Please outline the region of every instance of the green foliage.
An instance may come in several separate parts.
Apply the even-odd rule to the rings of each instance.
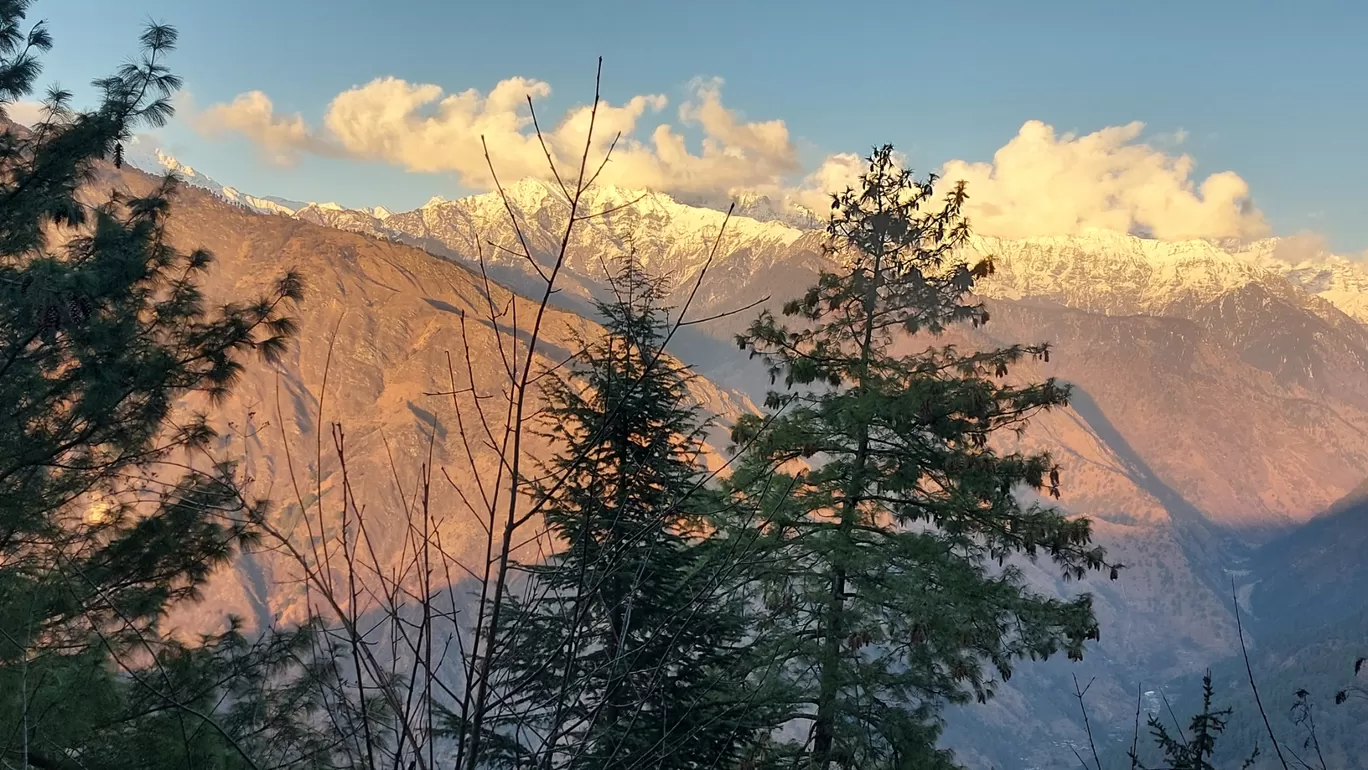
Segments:
[[[1256,745],[1263,748],[1252,768],[1282,768],[1267,733],[1270,725],[1289,765],[1296,767],[1350,767],[1368,754],[1368,737],[1361,728],[1368,718],[1368,700],[1361,682],[1368,666],[1356,667],[1368,621],[1368,612],[1359,611],[1332,625],[1268,629],[1249,652],[1256,682],[1269,723],[1267,727],[1251,693],[1243,658],[1239,653],[1212,666],[1217,699],[1232,705],[1212,762],[1220,767],[1237,767]],[[1194,681],[1191,695],[1175,700],[1175,708],[1198,708],[1201,702],[1200,689]]]
[[[546,525],[558,548],[540,564],[522,564],[526,588],[508,600],[510,623],[499,642],[496,670],[502,701],[493,723],[500,739],[488,742],[502,765],[568,768],[702,768],[731,766],[763,720],[764,709],[747,702],[737,683],[743,682],[742,609],[733,595],[732,557],[726,545],[703,537],[721,497],[707,486],[708,475],[700,456],[705,428],[689,395],[690,372],[662,351],[670,326],[662,306],[663,282],[646,276],[630,260],[614,278],[616,301],[599,304],[606,335],[583,345],[569,377],[552,379],[546,387],[548,436],[558,449],[532,494],[544,503]]]
[[[146,97],[131,102],[128,93],[159,93],[166,84],[156,61],[174,46],[175,32],[158,26],[146,34],[145,69],[126,69],[118,84],[104,80],[107,102],[93,114],[66,115],[54,106],[50,119],[30,132],[11,126],[0,137],[0,246],[0,400],[8,406],[0,428],[0,596],[6,619],[23,621],[25,628],[9,628],[11,639],[60,637],[65,643],[111,626],[135,631],[154,619],[170,601],[189,597],[243,535],[255,507],[238,496],[228,465],[167,478],[167,459],[201,452],[213,435],[202,414],[172,421],[177,399],[195,391],[220,400],[241,374],[243,354],[252,351],[274,358],[294,327],[279,311],[301,293],[298,276],[286,275],[269,297],[207,312],[196,281],[212,262],[203,250],[183,255],[165,241],[165,225],[175,181],[169,178],[150,197],[130,198],[117,194],[95,209],[81,205],[74,193],[120,136],[148,110],[163,115]]]
[[[112,195],[93,207],[82,199],[107,162],[121,163],[121,145],[138,125],[160,125],[171,115],[170,96],[180,83],[163,62],[177,41],[174,29],[152,24],[142,38],[143,54],[112,77],[95,81],[103,100],[94,111],[75,112],[65,92],[49,92],[46,118],[30,130],[7,123],[0,134],[0,404],[0,693],[0,751],[7,766],[64,767],[247,767],[249,746],[269,755],[313,756],[311,744],[289,721],[317,706],[277,700],[298,691],[290,684],[306,631],[250,644],[234,629],[189,647],[163,637],[157,625],[171,605],[194,597],[211,574],[248,538],[264,504],[244,499],[231,466],[206,455],[213,433],[204,414],[181,414],[178,403],[197,394],[210,403],[222,399],[240,376],[247,354],[277,357],[295,326],[281,311],[301,294],[300,278],[286,274],[269,294],[255,301],[208,309],[197,283],[213,260],[205,251],[182,253],[167,243],[166,224],[176,180],[169,177],[148,196]],[[23,31],[29,0],[0,0],[0,101],[27,96],[40,70],[37,55],[52,44],[41,23]],[[268,698],[262,688],[269,679],[283,688]],[[294,735],[287,752],[270,743]],[[245,726],[236,739],[225,725]]]
[[[2,752],[12,767],[26,756],[28,765],[39,768],[60,767],[118,770],[125,768],[175,768],[332,767],[332,737],[300,720],[299,714],[321,710],[317,680],[328,675],[326,666],[300,670],[296,662],[311,655],[316,629],[312,626],[250,643],[235,626],[223,634],[203,637],[191,646],[148,638],[144,651],[148,654],[141,665],[111,666],[108,652],[93,646],[74,654],[38,654],[24,666],[0,667],[0,723],[6,730]]]
[[[1203,678],[1202,709],[1191,717],[1187,732],[1174,737],[1156,716],[1149,716],[1147,723],[1155,743],[1164,755],[1166,768],[1173,770],[1217,770],[1212,762],[1220,735],[1225,730],[1231,709],[1212,710],[1213,691],[1211,673],[1208,669]],[[1251,756],[1244,767],[1251,765],[1254,758]]]
[[[1053,381],[1015,386],[1005,380],[1012,365],[1027,357],[1048,358],[1044,345],[964,354],[949,344],[903,354],[955,324],[988,322],[984,307],[963,301],[975,279],[991,272],[991,261],[970,266],[955,259],[969,226],[960,214],[966,191],[960,185],[936,204],[932,179],[921,183],[897,166],[890,146],[876,150],[858,187],[834,196],[830,228],[831,254],[844,269],[822,273],[815,287],[783,308],[791,327],[766,311],[737,342],[769,363],[773,380],[782,377],[788,387],[767,397],[770,416],[743,418],[733,432],[734,443],[748,447],[733,483],[763,521],[752,574],[770,611],[758,633],[760,654],[788,694],[787,712],[812,726],[808,737],[774,754],[797,753],[818,768],[952,767],[951,754],[936,748],[941,706],[993,695],[994,674],[1008,677],[1017,658],[1043,659],[1061,651],[1076,659],[1098,632],[1088,595],[1066,602],[1031,592],[1009,558],[1048,556],[1072,579],[1106,566],[1101,549],[1091,547],[1089,523],[1017,497],[1022,488],[1057,493],[1058,469],[1046,454],[999,453],[989,442],[995,434],[1022,429],[1031,414],[1067,404],[1068,388]]]

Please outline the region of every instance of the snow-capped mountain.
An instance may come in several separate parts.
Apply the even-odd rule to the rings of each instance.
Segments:
[[[1246,243],[1163,242],[1100,231],[1065,238],[975,239],[972,249],[996,256],[997,273],[977,287],[994,316],[984,329],[953,329],[946,341],[967,346],[1046,341],[1055,347],[1050,362],[1026,362],[1018,372],[1032,379],[1056,377],[1075,386],[1073,406],[1039,415],[1021,441],[1051,451],[1064,466],[1063,509],[1093,518],[1097,540],[1128,568],[1121,581],[1090,584],[1105,633],[1098,652],[1110,666],[1097,680],[1124,704],[1134,679],[1161,684],[1239,649],[1229,613],[1225,547],[1313,519],[1364,479],[1368,456],[1368,274],[1353,261],[1328,255],[1292,259],[1276,239]],[[288,212],[268,208],[181,165],[178,170],[193,186],[170,221],[178,244],[208,247],[222,256],[210,296],[230,298],[284,264],[299,267],[313,287],[300,309],[301,343],[285,363],[285,383],[295,408],[277,417],[304,436],[328,365],[348,379],[328,408],[358,436],[397,436],[402,468],[422,463],[430,424],[455,432],[445,406],[422,394],[442,390],[450,375],[446,354],[469,344],[460,313],[482,314],[484,281],[431,254],[471,266],[483,262],[503,285],[535,289],[572,211],[559,187],[531,180],[511,184],[504,193],[434,200],[412,211],[350,210],[332,203],[279,202]],[[739,207],[718,242],[725,213],[658,193],[603,187],[581,201],[557,301],[599,293],[606,259],[629,251],[680,286],[676,305],[712,259],[691,310],[698,318],[747,307],[747,311],[685,330],[725,337],[755,316],[752,302],[798,295],[824,264],[821,232],[766,215],[756,200]],[[1035,766],[1054,766],[1045,741],[1077,740],[1075,705],[1038,696],[1068,690],[1063,680],[1042,679],[1044,668],[1024,672],[977,722],[958,722],[947,738],[969,748],[990,729],[1017,754],[980,756],[979,766],[1009,766],[1031,750]],[[383,493],[392,468],[383,441],[358,439],[354,463],[378,518],[403,506]],[[683,357],[713,383],[743,383],[744,353],[709,339]],[[252,456],[252,474],[266,483],[285,466],[285,433],[268,432]],[[486,327],[472,323],[474,367],[492,393],[501,367]],[[581,306],[557,308],[549,344],[570,348],[577,333],[592,329]],[[281,387],[274,372],[251,373],[235,409],[278,399]],[[1056,576],[1040,569],[1030,573],[1034,585],[1052,587]],[[153,181],[124,169],[125,182],[147,190]],[[339,334],[334,362],[319,341]],[[524,239],[538,266],[518,256]],[[479,535],[453,534],[467,548]]]
[[[1368,406],[1368,391],[1360,387],[1368,356],[1368,268],[1347,258],[1283,248],[1279,238],[1247,242],[1159,241],[1102,229],[1076,235],[1017,239],[974,237],[968,250],[995,257],[996,273],[975,288],[987,300],[1045,303],[1099,315],[1179,318],[1196,323],[1209,337],[1280,381]],[[675,305],[691,294],[693,315],[709,316],[798,295],[824,264],[821,231],[782,222],[771,199],[753,195],[737,206],[764,219],[682,202],[664,193],[605,185],[592,188],[581,198],[558,284],[570,305],[604,294],[607,265],[613,257],[631,253],[648,269],[673,279]],[[283,202],[243,195],[158,152],[154,157],[161,167],[178,171],[187,180],[239,205],[420,247],[440,256],[483,267],[498,281],[535,293],[560,247],[560,238],[571,215],[571,200],[558,185],[529,178],[511,184],[503,190],[451,200],[437,196],[416,210],[394,213],[382,208],[351,210],[333,203]],[[710,333],[726,339],[748,321],[739,314],[710,325]],[[527,247],[536,264],[520,256]]]
[[[272,196],[258,197],[244,193],[232,187],[223,185],[158,148],[147,149],[136,147],[126,155],[127,162],[136,168],[152,174],[160,174],[168,171],[175,172],[184,182],[210,191],[229,201],[258,212],[290,216],[309,204]]]
[[[969,249],[995,257],[996,273],[975,288],[996,309],[986,334],[998,342],[1034,341],[1044,329],[1063,357],[1103,355],[1096,346],[1107,345],[1106,358],[1124,366],[1114,350],[1132,350],[1136,368],[1165,368],[1168,378],[1142,380],[1135,371],[1065,368],[1092,392],[1113,394],[1108,410],[1130,410],[1135,403],[1209,411],[1199,422],[1211,430],[1201,441],[1172,438],[1184,429],[1177,413],[1136,414],[1129,432],[1158,431],[1154,451],[1184,457],[1172,466],[1182,493],[1201,503],[1202,516],[1227,523],[1274,525],[1310,516],[1361,480],[1368,458],[1355,437],[1368,432],[1368,327],[1350,314],[1368,304],[1368,273],[1350,260],[1327,261],[1321,272],[1277,258],[1277,241],[1231,244],[1200,240],[1169,242],[1098,230],[1073,236],[1008,240],[984,237],[972,239]],[[770,307],[805,290],[825,263],[820,231],[733,215],[720,242],[715,239],[726,215],[716,209],[687,205],[665,194],[608,187],[593,190],[581,203],[559,284],[568,298],[601,292],[605,259],[633,251],[648,268],[675,279],[675,305],[693,291],[703,266],[712,260],[693,297],[691,316],[709,317],[768,302]],[[565,195],[553,185],[526,179],[497,192],[453,200],[435,199],[418,209],[379,219],[361,212],[311,208],[299,217],[419,245],[431,252],[500,269],[497,280],[534,289],[556,249],[571,209]],[[1315,459],[1321,469],[1268,469],[1248,445],[1284,444],[1303,433],[1317,439],[1296,445],[1296,456]],[[1264,412],[1258,432],[1236,446],[1218,448],[1231,423],[1252,409]],[[725,341],[751,320],[748,311],[697,328]],[[1254,390],[1237,396],[1204,383],[1216,376],[1240,379]],[[1317,474],[1323,489],[1308,496],[1298,473]],[[696,358],[714,376],[726,376],[716,360]],[[539,264],[536,268],[520,255],[524,240]],[[1208,467],[1196,474],[1188,466],[1200,455]],[[518,233],[510,225],[510,210],[518,223]]]
[[[696,274],[716,248],[716,255],[733,255],[741,249],[764,250],[779,255],[803,237],[804,231],[776,222],[727,215],[715,209],[685,205],[662,193],[603,185],[591,189],[581,199],[574,214],[578,220],[566,266],[584,275],[602,274],[602,259],[631,252],[649,269],[667,271],[681,281]],[[411,237],[432,239],[463,255],[475,254],[492,239],[500,248],[486,255],[487,261],[521,260],[513,256],[515,235],[508,224],[508,207],[513,210],[536,256],[549,258],[559,246],[557,239],[571,213],[569,199],[557,186],[526,178],[507,187],[502,195],[495,192],[455,200],[435,199],[416,211],[392,215],[384,220],[385,227]]]
[[[1044,299],[1092,313],[1189,316],[1198,308],[1255,283],[1300,305],[1311,294],[1361,323],[1368,323],[1368,265],[1327,252],[1290,261],[1280,253],[1280,238],[1266,238],[1249,242],[1157,241],[1101,229],[1071,236],[1017,239],[974,238],[973,250],[995,256],[998,274],[978,288],[984,296],[1001,299]],[[726,275],[729,281],[761,275],[792,262],[815,266],[812,257],[820,251],[820,219],[811,211],[757,194],[739,195],[721,241],[713,248],[731,201],[694,198],[682,201],[663,193],[599,185],[581,201],[565,268],[590,286],[602,279],[605,258],[631,251],[648,267],[671,275],[678,285],[689,284],[712,255],[713,275]],[[570,213],[568,197],[556,185],[533,179],[517,181],[500,193],[488,193],[451,200],[438,196],[416,210],[395,213],[384,207],[349,209],[334,203],[311,203],[247,194],[217,182],[162,151],[140,148],[128,156],[130,164],[148,171],[174,170],[188,182],[248,208],[421,246],[449,258],[477,261],[532,276],[536,271],[520,257],[521,243],[509,223],[509,209],[517,215],[522,235],[540,262],[550,259],[559,247],[558,237]],[[1323,304],[1311,303],[1318,316],[1332,316]],[[718,301],[732,292],[712,291]]]
[[[682,197],[680,202],[693,206],[704,208],[710,208],[724,211],[734,206],[733,211],[735,215],[757,220],[779,222],[801,229],[818,229],[825,226],[825,222],[812,211],[796,203],[777,201],[762,193],[742,192],[731,198],[712,196]]]
[[[1067,306],[1098,313],[1189,316],[1195,309],[1253,284],[1299,305],[1313,295],[1324,303],[1309,303],[1323,317],[1330,306],[1362,323],[1368,323],[1368,268],[1353,260],[1328,254],[1294,263],[1277,257],[1277,238],[1241,244],[1223,244],[1207,240],[1161,241],[1096,229],[1079,235],[1011,240],[975,237],[972,249],[995,257],[999,273],[979,288],[987,297],[1048,299]],[[739,200],[714,256],[712,247],[724,219],[723,208],[688,204],[662,193],[605,186],[591,190],[581,204],[566,267],[590,281],[602,274],[602,258],[632,251],[649,267],[669,274],[680,284],[689,284],[711,254],[714,275],[726,274],[729,281],[764,273],[796,260],[812,266],[811,257],[820,252],[821,234],[810,211],[804,220],[774,216],[768,197]],[[497,192],[451,200],[435,198],[416,210],[379,216],[375,212],[320,208],[296,215],[324,224],[415,243],[448,256],[531,270],[519,256],[521,248],[508,220],[511,207],[534,255],[545,261],[554,254],[570,208],[565,194],[553,185],[528,178],[506,188],[507,205]]]
[[[1324,299],[1361,322],[1368,323],[1368,270],[1363,261],[1333,254],[1320,248],[1310,255],[1303,254],[1290,259],[1281,255],[1283,239],[1268,238],[1235,247],[1237,253],[1283,276],[1303,289]]]
[[[996,273],[978,287],[984,296],[1011,299],[1048,299],[1073,308],[1110,315],[1172,315],[1173,307],[1205,303],[1255,281],[1276,279],[1275,275],[1206,241],[1169,242],[1144,239],[1107,230],[1092,230],[1080,235],[1010,240],[975,236],[971,241],[973,252],[994,257]]]
[[[802,284],[788,285],[784,275],[766,276],[821,254],[819,234],[774,220],[763,221],[713,208],[687,205],[663,193],[604,185],[590,189],[580,200],[574,214],[576,221],[558,283],[565,298],[585,300],[604,291],[606,271],[614,257],[631,253],[649,269],[670,277],[679,296],[691,291],[704,265],[711,264],[708,280],[695,299],[697,309],[725,303],[734,290],[763,284],[775,296],[801,290]],[[571,214],[570,198],[557,185],[527,178],[507,186],[502,193],[493,192],[452,200],[437,196],[416,210],[377,216],[374,212],[338,210],[320,206],[305,207],[294,215],[313,222],[419,246],[435,254],[483,266],[500,280],[533,291],[560,249],[560,239]],[[531,265],[522,255],[525,243],[538,265]],[[812,271],[799,271],[792,275],[805,281]],[[510,210],[518,221],[517,231],[510,224]]]

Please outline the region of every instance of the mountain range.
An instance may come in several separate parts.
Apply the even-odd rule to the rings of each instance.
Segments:
[[[1092,721],[1131,729],[1137,682],[1152,692],[1181,687],[1206,666],[1239,653],[1232,594],[1252,625],[1251,646],[1286,633],[1297,593],[1362,580],[1352,547],[1368,530],[1344,509],[1368,476],[1368,269],[1351,259],[1303,248],[1287,239],[1164,242],[1101,230],[1073,236],[1011,240],[975,237],[968,249],[994,258],[996,273],[977,287],[993,316],[987,327],[952,331],[950,340],[966,346],[1045,341],[1053,345],[1052,359],[1023,368],[1022,377],[1059,377],[1075,386],[1072,407],[1040,417],[1020,441],[1053,452],[1065,468],[1061,508],[1094,519],[1097,538],[1125,568],[1120,580],[1063,584],[1048,567],[1025,565],[1039,587],[1094,591],[1103,637],[1083,664],[1056,662],[1026,668],[992,703],[951,715],[946,739],[972,767],[1059,767],[1085,739],[1070,677],[1094,678]],[[249,195],[217,183],[162,153],[131,158],[149,171],[174,170],[193,186],[179,197],[170,235],[178,244],[208,247],[220,256],[207,291],[222,298],[247,294],[284,265],[302,270],[310,285],[299,346],[277,370],[251,371],[226,410],[224,450],[243,454],[248,472],[296,523],[313,487],[325,493],[340,481],[329,424],[344,425],[353,485],[373,517],[393,517],[385,559],[403,552],[402,519],[427,452],[461,484],[488,470],[491,456],[466,465],[454,441],[456,405],[427,394],[454,390],[447,355],[468,352],[477,387],[496,388],[502,355],[493,329],[462,321],[479,315],[486,278],[505,302],[536,289],[571,215],[577,218],[544,351],[547,366],[593,329],[591,299],[605,295],[605,260],[627,252],[674,282],[673,304],[699,320],[675,341],[674,352],[704,375],[695,395],[723,421],[758,402],[769,382],[729,341],[757,312],[802,292],[826,263],[815,216],[750,198],[731,212],[649,191],[595,187],[574,213],[558,186],[529,178],[492,193],[432,201],[413,211],[364,210]],[[259,554],[215,587],[210,606],[241,608],[261,624],[300,617],[302,609],[281,562]],[[1303,630],[1352,617],[1363,593],[1348,591],[1295,617]],[[454,506],[446,513],[453,550],[469,553],[481,536]],[[1330,528],[1315,541],[1336,555],[1332,564],[1296,545]],[[152,180],[124,169],[112,183],[145,190]]]

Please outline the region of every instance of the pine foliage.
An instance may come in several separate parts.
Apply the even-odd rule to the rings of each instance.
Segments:
[[[991,272],[990,260],[971,266],[956,257],[970,230],[960,211],[966,196],[962,184],[937,201],[932,180],[917,182],[886,146],[874,152],[857,188],[833,196],[829,254],[843,268],[823,273],[808,293],[782,307],[788,323],[766,311],[737,342],[767,362],[786,387],[768,396],[768,417],[750,416],[737,424],[733,440],[749,447],[735,486],[764,520],[754,574],[770,613],[760,637],[809,735],[774,751],[776,757],[797,753],[818,768],[927,768],[953,765],[951,754],[936,748],[942,705],[991,697],[997,677],[1007,678],[1020,658],[1043,659],[1061,651],[1076,659],[1098,632],[1088,595],[1064,601],[1029,590],[1012,557],[1048,557],[1071,579],[1106,566],[1100,549],[1090,546],[1090,523],[1023,499],[1022,489],[1057,494],[1060,470],[1046,454],[998,451],[991,438],[1022,429],[1031,414],[1066,405],[1069,387],[1054,381],[1013,385],[1010,368],[1024,359],[1049,359],[1047,346],[1016,346],[968,354],[935,339],[951,325],[987,323],[988,311],[967,299],[975,280]]]
[[[1155,746],[1162,752],[1165,761],[1162,770],[1217,770],[1214,760],[1217,750],[1218,741],[1226,729],[1232,709],[1212,709],[1214,691],[1211,671],[1207,670],[1203,676],[1201,710],[1191,717],[1186,734],[1180,726],[1174,725],[1178,732],[1176,736],[1168,730],[1158,717],[1151,715],[1147,721]],[[1259,755],[1257,743],[1252,753],[1241,765],[1242,770],[1252,766]],[[1143,764],[1132,754],[1133,763],[1144,770],[1152,770]]]
[[[546,388],[548,436],[558,448],[534,494],[545,501],[545,522],[558,547],[543,563],[521,565],[528,579],[523,594],[509,601],[515,624],[501,644],[500,675],[506,698],[499,721],[507,765],[565,768],[697,768],[730,766],[764,713],[746,702],[736,683],[742,681],[742,611],[731,593],[732,569],[723,546],[704,539],[719,500],[701,458],[706,421],[701,421],[688,389],[692,374],[662,350],[670,325],[661,301],[665,286],[628,261],[613,279],[617,300],[598,304],[606,334],[584,345],[569,376],[552,380]]]
[[[153,24],[143,34],[141,56],[95,84],[102,98],[95,110],[74,111],[67,92],[49,91],[43,119],[30,128],[0,124],[0,666],[1,757],[6,767],[252,767],[250,756],[311,756],[316,745],[296,730],[295,716],[312,708],[284,670],[310,642],[309,630],[251,643],[235,627],[187,646],[165,636],[158,624],[175,603],[195,598],[210,574],[249,539],[265,504],[244,497],[233,466],[206,453],[214,434],[206,415],[181,408],[188,399],[210,407],[228,394],[253,353],[274,361],[295,329],[285,310],[302,295],[300,277],[287,273],[260,299],[210,309],[198,284],[213,260],[205,251],[182,252],[168,242],[166,227],[177,180],[170,176],[145,197],[115,192],[91,204],[92,190],[122,159],[122,145],[137,127],[163,125],[179,81],[164,65],[177,40],[174,28]],[[24,29],[29,0],[0,0],[0,104],[27,97],[40,73],[38,56],[53,43],[41,22]],[[291,693],[300,697],[285,706],[277,699]]]

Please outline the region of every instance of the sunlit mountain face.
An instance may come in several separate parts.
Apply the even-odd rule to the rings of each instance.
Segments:
[[[1120,770],[1338,770],[1368,763],[1368,208],[1368,98],[1362,66],[1368,3],[1198,3],[1180,13],[1156,3],[655,3],[375,3],[0,0],[0,387],[15,416],[0,408],[0,726],[4,769],[142,767],[595,770]]]
[[[1316,521],[1363,481],[1368,461],[1368,275],[1353,259],[1290,250],[1284,239],[1164,241],[1098,229],[1067,237],[972,238],[965,257],[992,255],[996,272],[975,287],[993,316],[982,330],[951,330],[945,340],[966,346],[1051,342],[1052,357],[1020,370],[1023,378],[1058,377],[1076,389],[1070,409],[1045,414],[1019,439],[1021,447],[1049,449],[1065,469],[1061,508],[1093,519],[1097,538],[1126,567],[1122,580],[1063,584],[1047,569],[1025,565],[1036,585],[1064,592],[1093,590],[1103,631],[1096,653],[1079,667],[1055,663],[1024,669],[990,705],[951,713],[946,740],[974,767],[1048,767],[1081,733],[1070,677],[1082,671],[1097,679],[1098,719],[1125,724],[1135,682],[1179,693],[1206,665],[1237,653],[1231,580],[1255,635],[1284,633],[1273,596],[1284,597],[1283,538]],[[489,276],[515,292],[534,293],[571,215],[565,194],[554,185],[528,178],[494,193],[431,202],[413,211],[362,210],[249,196],[221,186],[165,157],[159,164],[179,171],[198,189],[184,195],[177,233],[224,254],[213,288],[231,294],[282,253],[303,261],[319,288],[305,317],[319,334],[340,321],[334,376],[346,378],[329,409],[355,428],[355,467],[369,478],[389,474],[381,432],[408,463],[418,462],[423,427],[436,418],[440,436],[454,427],[423,397],[447,371],[441,351],[455,344],[460,307],[474,312],[477,276]],[[752,202],[731,211],[656,192],[601,186],[583,197],[560,279],[555,330],[592,329],[592,298],[606,296],[604,255],[631,253],[648,269],[673,278],[673,304],[711,322],[691,327],[674,342],[675,352],[704,374],[698,397],[725,421],[763,399],[770,380],[730,343],[757,311],[799,294],[827,264],[817,223]],[[245,567],[219,588],[223,606],[249,605],[261,620],[298,610],[297,599],[273,587],[268,559]],[[296,440],[317,429],[305,416],[322,375],[321,346],[305,344],[283,371],[293,405],[277,417]],[[252,454],[263,479],[285,449],[275,438],[258,438]],[[273,403],[277,374],[252,379],[237,399]],[[496,350],[476,340],[472,358],[493,381],[498,371]],[[539,266],[516,255],[525,241]],[[124,184],[146,184],[137,173],[124,173]]]

